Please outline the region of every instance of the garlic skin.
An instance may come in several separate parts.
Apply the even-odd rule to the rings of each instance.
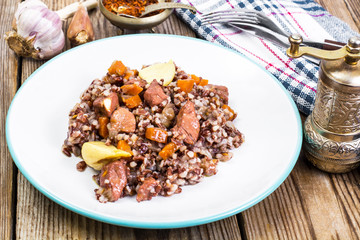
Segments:
[[[13,27],[14,30],[7,32],[5,38],[10,48],[18,55],[26,57],[31,57],[35,59],[48,59],[60,53],[65,45],[65,37],[62,28],[62,23],[58,14],[48,9],[46,5],[39,0],[27,0],[20,3],[16,12]]]
[[[71,21],[67,32],[67,36],[70,41],[72,46],[77,46],[94,40],[95,39],[94,34],[93,27],[88,14],[86,7],[84,6],[80,3],[78,8],[72,20]]]

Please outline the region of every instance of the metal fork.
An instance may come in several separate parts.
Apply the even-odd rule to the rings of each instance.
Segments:
[[[265,39],[269,40],[281,46],[286,48],[290,46],[288,39],[289,33],[288,33],[276,25],[272,20],[262,13],[258,11],[251,10],[237,9],[231,9],[233,10],[228,10],[212,12],[204,14],[200,17],[203,25],[212,24],[223,23],[239,28],[244,31]],[[303,44],[309,46],[323,49],[332,50],[340,48],[346,44],[330,40],[326,40],[323,42],[315,41],[307,39],[303,39]]]
[[[265,15],[260,12],[251,10],[245,10],[241,9],[237,10],[234,9],[230,10],[218,11],[205,14],[202,15],[202,23],[206,24],[223,23],[231,23],[235,24],[238,23],[242,23],[253,24],[263,26],[283,36],[287,36],[288,34],[280,28],[269,18]]]

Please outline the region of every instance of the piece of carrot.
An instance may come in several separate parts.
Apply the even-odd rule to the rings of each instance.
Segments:
[[[121,150],[125,151],[131,154],[132,156],[133,154],[133,153],[129,144],[124,140],[120,140],[117,145],[117,148]]]
[[[183,91],[187,93],[191,92],[191,91],[193,88],[194,84],[194,80],[193,79],[189,79],[181,80],[181,79],[177,81],[177,86]]]
[[[171,142],[166,145],[165,146],[159,153],[159,156],[163,158],[164,160],[170,157],[171,156],[177,151],[178,147],[175,143]]]
[[[227,110],[232,113],[232,116],[228,119],[231,121],[235,119],[237,115],[232,108],[225,104],[221,107],[224,109],[228,109]]]
[[[99,123],[99,135],[104,138],[104,139],[108,137],[109,133],[107,126],[107,125],[109,122],[109,118],[107,117],[99,117],[98,121]]]
[[[135,96],[126,97],[122,97],[122,101],[125,103],[126,107],[131,108],[129,109],[134,108],[140,105],[142,102],[141,97],[140,99],[139,95],[133,95]]]
[[[191,74],[190,77],[194,80],[195,84],[199,85],[198,84],[200,83],[201,79],[201,78],[193,74]]]
[[[166,143],[167,139],[167,133],[166,131],[159,128],[147,128],[146,130],[145,137],[148,139],[158,142],[162,143]]]
[[[124,74],[127,69],[125,65],[120,61],[114,61],[108,70],[109,74],[115,74],[119,75],[119,76]]]
[[[121,89],[124,94],[131,95],[136,95],[140,93],[143,89],[143,88],[136,84],[126,84],[128,85],[123,85],[121,88]]]
[[[201,86],[205,86],[208,85],[208,80],[206,79],[201,79],[200,83],[197,85]]]

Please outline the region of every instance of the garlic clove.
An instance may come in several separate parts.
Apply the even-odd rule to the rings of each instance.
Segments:
[[[83,44],[94,40],[94,34],[93,27],[88,14],[86,7],[81,4],[80,4],[70,24],[67,32],[67,36],[70,41],[72,46],[75,46]]]

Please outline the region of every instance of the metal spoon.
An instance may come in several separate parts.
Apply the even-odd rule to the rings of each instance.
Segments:
[[[177,8],[190,9],[194,14],[198,11],[197,10],[195,7],[188,5],[180,3],[172,2],[158,2],[160,3],[151,4],[147,6],[146,6],[144,11],[140,16],[140,18],[145,16],[155,11],[165,9],[172,9]],[[118,14],[118,16],[122,16],[132,18],[139,18],[134,16],[126,14]]]
[[[160,3],[152,4],[151,4],[145,7],[145,11],[142,13],[140,17],[146,16],[146,15],[150,13],[158,10],[167,9],[180,8],[187,9],[191,10],[194,14],[198,11],[197,10],[195,7],[189,5],[173,2],[158,2]]]

